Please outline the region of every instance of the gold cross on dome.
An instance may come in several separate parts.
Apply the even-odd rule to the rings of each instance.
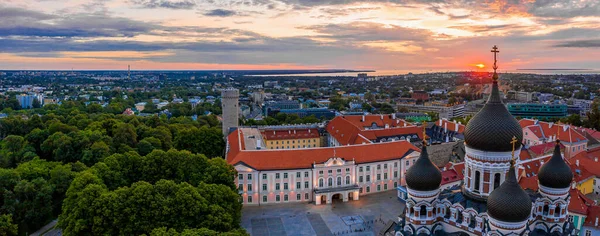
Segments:
[[[427,141],[425,140],[428,138],[426,134],[426,132],[427,122],[425,121],[422,122],[423,126],[423,143],[425,146]]]
[[[561,123],[559,120],[557,123],[557,132],[556,141],[557,143],[560,142],[560,137]]]
[[[515,158],[514,154],[515,150],[515,145],[518,141],[514,135],[510,143],[512,144],[512,160],[514,163]]]
[[[496,71],[498,67],[497,64],[497,53],[499,53],[498,47],[495,45],[494,44],[493,50],[490,51],[494,53],[494,63],[493,67],[494,71]]]

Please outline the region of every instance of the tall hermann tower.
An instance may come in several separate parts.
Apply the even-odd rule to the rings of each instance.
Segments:
[[[239,90],[231,87],[226,89],[222,90],[221,94],[222,102],[223,132],[225,138],[229,133],[231,128],[235,128],[239,126],[239,108],[238,104],[239,100]]]
[[[513,146],[514,144],[514,154],[518,159],[521,149],[523,137],[522,129],[518,122],[509,112],[503,103],[500,96],[497,69],[497,59],[498,47],[494,46],[491,52],[494,54],[494,68],[492,87],[491,93],[485,105],[469,122],[466,127],[464,132],[465,148],[465,168],[463,192],[468,196],[477,200],[485,201],[493,190],[499,187],[507,178],[507,174],[512,165],[511,163]]]

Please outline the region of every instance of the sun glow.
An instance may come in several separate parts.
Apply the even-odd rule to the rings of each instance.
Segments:
[[[481,64],[477,64],[473,65],[481,69],[485,67],[485,65],[480,63]]]

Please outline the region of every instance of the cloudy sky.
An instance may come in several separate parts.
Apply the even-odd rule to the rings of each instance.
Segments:
[[[484,63],[489,69],[492,59],[490,48],[496,44],[500,49],[499,59],[501,69],[534,68],[583,68],[600,69],[600,0],[370,0],[366,1],[350,0],[0,0],[0,69],[125,69],[129,63],[135,69],[301,69],[308,68],[458,70],[473,69],[475,64]]]

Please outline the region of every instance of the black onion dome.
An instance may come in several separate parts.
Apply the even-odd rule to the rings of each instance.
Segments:
[[[538,173],[539,184],[546,187],[555,188],[565,188],[569,187],[571,183],[573,178],[573,174],[569,166],[565,162],[562,157],[560,151],[560,146],[558,143],[555,145],[555,149],[553,155],[550,160],[541,167]]]
[[[407,187],[413,190],[422,191],[430,191],[435,190],[439,188],[442,180],[441,172],[438,167],[434,165],[428,156],[426,145],[424,145],[421,151],[420,157],[417,159],[416,163],[407,170],[406,175],[406,181]]]
[[[512,150],[512,146],[511,142],[513,137],[516,137],[518,141],[515,148],[520,148],[523,139],[522,128],[518,122],[509,112],[503,103],[500,97],[497,81],[493,81],[492,91],[488,100],[484,107],[469,121],[465,129],[464,134],[465,143],[468,147],[483,151],[490,151],[503,152]]]
[[[517,181],[515,173],[515,168],[511,165],[506,177],[506,179],[499,187],[492,191],[487,200],[488,215],[497,220],[504,222],[521,222],[526,220],[530,217],[530,213],[532,208],[532,202],[529,196],[520,186]]]

